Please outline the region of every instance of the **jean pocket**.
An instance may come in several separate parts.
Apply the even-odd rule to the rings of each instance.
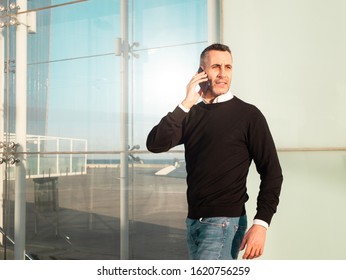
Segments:
[[[226,219],[220,218],[200,218],[199,221],[202,224],[206,225],[219,227],[223,227],[223,228],[227,226],[227,222]]]

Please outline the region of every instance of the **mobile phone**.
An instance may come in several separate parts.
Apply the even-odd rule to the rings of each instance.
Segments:
[[[207,94],[206,93],[208,89],[210,84],[209,79],[208,81],[199,83],[199,85],[203,93],[203,94]],[[198,73],[200,73],[204,71],[201,67],[200,68],[199,66]]]

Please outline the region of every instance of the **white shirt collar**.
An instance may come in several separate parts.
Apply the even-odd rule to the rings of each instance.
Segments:
[[[213,100],[213,104],[218,103],[224,102],[230,100],[234,97],[231,91],[231,89],[229,89],[229,91],[227,93],[223,94],[220,95]],[[201,102],[202,100],[205,104],[209,104],[211,103],[206,102],[206,100],[202,97],[201,98]]]

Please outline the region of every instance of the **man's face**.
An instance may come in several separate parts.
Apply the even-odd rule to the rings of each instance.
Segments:
[[[225,93],[227,93],[230,88],[232,77],[232,57],[230,53],[226,51],[218,51],[212,50],[206,55],[204,69],[207,74],[211,84],[208,91],[207,95],[214,98]]]

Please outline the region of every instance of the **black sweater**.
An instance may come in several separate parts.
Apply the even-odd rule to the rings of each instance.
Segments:
[[[187,176],[187,183],[188,217],[195,219],[202,217],[217,217],[221,216],[236,217],[245,214],[245,203],[248,199],[246,184],[246,179],[252,159],[261,178],[259,194],[257,200],[257,212],[254,218],[264,220],[269,224],[277,208],[283,177],[275,146],[267,123],[263,115],[255,106],[246,103],[234,96],[231,100],[221,103],[209,104],[199,103],[191,108],[190,112],[186,113],[178,107],[161,119],[160,123],[153,128],[147,137],[147,146],[148,150],[155,153],[164,152],[179,144],[184,144]]]

